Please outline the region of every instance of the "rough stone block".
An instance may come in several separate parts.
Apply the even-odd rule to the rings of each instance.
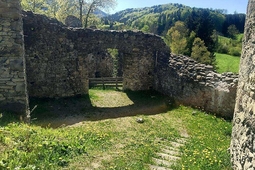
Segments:
[[[3,85],[2,86],[1,84],[0,89],[13,89],[13,86]]]
[[[19,59],[10,59],[10,70],[12,71],[16,71],[23,72],[24,71],[23,64],[23,58],[22,57]]]
[[[23,46],[24,42],[22,33],[23,29],[20,4],[20,0],[0,0],[0,52],[1,50],[0,57],[0,93],[0,105],[1,109],[13,110],[19,112],[24,112],[26,107],[26,102],[25,85],[25,81],[24,76],[21,80],[17,87],[16,83],[11,80],[15,77],[19,78],[18,77],[18,72],[24,72],[23,65],[23,57],[24,51]],[[14,97],[20,97],[24,99],[16,102]],[[24,89],[22,91],[21,88],[23,85]]]
[[[254,40],[255,32],[254,28],[255,22],[254,18],[255,12],[255,0],[249,0],[249,2],[247,10],[245,31],[244,35],[243,48],[241,59],[239,82],[237,94],[236,104],[234,116],[234,122],[232,132],[231,148],[230,149],[231,153],[231,157],[233,169],[243,169],[247,170],[251,169],[255,169],[255,159],[254,148],[255,144],[254,140],[255,124],[254,116],[255,110],[255,99],[253,94],[254,86],[254,82],[253,75],[255,71],[255,63],[250,61],[254,61],[255,54],[254,53]]]

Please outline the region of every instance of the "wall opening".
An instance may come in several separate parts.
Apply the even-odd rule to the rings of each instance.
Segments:
[[[94,77],[90,77],[89,82],[90,88],[96,87],[100,87],[104,89],[109,88],[115,88],[119,90],[122,90],[123,84],[123,71],[122,67],[123,63],[122,58],[119,54],[119,50],[115,48],[108,48],[101,53],[97,53],[96,55],[94,63],[96,63],[95,68],[95,73]]]
[[[123,64],[123,60],[120,54],[118,49],[114,48],[108,48],[107,50],[111,57],[112,57],[113,65],[112,77],[122,77],[123,75],[123,70],[122,66]]]

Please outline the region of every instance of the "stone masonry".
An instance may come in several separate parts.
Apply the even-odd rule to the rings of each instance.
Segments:
[[[212,66],[201,64],[197,62],[189,57],[184,56],[171,54],[168,62],[164,60],[158,60],[157,73],[155,80],[155,89],[160,92],[174,98],[177,104],[181,104],[191,106],[196,108],[201,109],[225,118],[231,119],[233,115],[235,103],[236,92],[238,81],[238,75],[231,73],[227,73],[219,74],[214,71]]]
[[[69,28],[55,20],[47,18],[46,16],[34,14],[30,12],[24,12],[23,15],[27,66],[28,86],[30,96],[35,97],[62,97],[88,93],[88,77],[92,77],[108,75],[112,72],[109,68],[113,66],[112,61],[106,52],[108,48],[117,49],[121,58],[124,83],[122,88],[135,91],[142,90],[154,89],[174,98],[177,103],[199,108],[226,118],[232,118],[234,109],[238,76],[232,73],[218,74],[213,71],[213,67],[198,63],[190,58],[183,56],[177,56],[170,53],[169,49],[159,36],[140,32],[126,31],[107,31],[87,29]]]
[[[141,32],[125,31],[105,31],[88,29],[72,28],[67,27],[56,20],[47,18],[46,16],[34,14],[30,12],[23,12],[25,44],[27,65],[28,89],[29,95],[33,97],[62,97],[71,96],[88,93],[88,75],[93,76],[93,71],[100,72],[100,69],[95,69],[95,66],[102,66],[102,64],[93,64],[93,60],[97,60],[101,59],[105,62],[109,62],[106,65],[112,66],[112,60],[107,59],[107,56],[103,57],[108,49],[117,49],[122,58],[123,84],[123,89],[136,91],[139,90],[148,90],[154,88],[154,79],[155,73],[156,53],[158,58],[168,58],[170,54],[170,50],[159,36],[150,34],[145,34]],[[106,74],[101,71],[100,75]]]
[[[0,110],[8,110],[21,113],[25,113],[26,110],[28,110],[28,101],[26,89],[26,81],[25,66],[24,51],[23,28],[21,13],[20,1],[8,0],[0,0]]]
[[[238,170],[255,170],[255,0],[249,0],[247,12],[245,29],[241,62],[239,81],[236,102],[234,117],[233,122],[232,138],[231,145],[231,156],[233,165],[233,169]]]
[[[71,96],[88,93],[88,77],[96,72],[105,72],[95,67],[103,65],[92,60],[103,59],[108,48],[118,49],[121,60],[121,65],[124,81],[123,88],[133,90],[144,90],[153,89],[172,97],[180,104],[188,105],[229,118],[233,116],[234,104],[236,99],[231,145],[230,150],[234,170],[251,170],[255,169],[255,90],[255,22],[255,0],[249,0],[243,47],[239,80],[237,75],[230,73],[218,74],[214,72],[212,67],[198,63],[188,57],[170,54],[170,50],[159,36],[140,32],[124,31],[108,31],[74,28],[69,28],[57,21],[41,15],[36,15],[30,12],[23,12],[23,26],[19,0],[0,0],[0,111],[7,110],[23,113],[28,110],[28,101],[27,88],[31,97],[60,97]],[[112,60],[108,59],[104,62],[109,62],[106,66],[111,68]],[[236,98],[236,90],[238,81],[238,89]],[[25,38],[23,38],[23,29]]]
[[[174,98],[177,103],[199,108],[219,115],[228,118],[232,118],[236,94],[236,89],[238,80],[236,75],[231,73],[219,74],[215,73],[212,67],[198,63],[188,57],[170,54],[169,46],[167,47],[162,38],[156,35],[130,31],[105,31],[93,29],[70,28],[54,19],[50,19],[43,15],[34,14],[31,12],[22,12],[26,63],[21,58],[9,61],[9,55],[22,50],[23,46],[17,46],[16,41],[22,43],[22,39],[18,41],[9,40],[4,42],[14,49],[0,53],[7,59],[2,61],[3,69],[9,71],[5,66],[9,64],[13,67],[16,74],[8,79],[3,79],[3,86],[0,86],[2,101],[8,101],[6,96],[10,95],[12,100],[17,101],[13,95],[19,95],[25,99],[26,80],[24,83],[25,75],[23,72],[23,64],[27,71],[27,80],[29,96],[42,98],[46,97],[55,98],[87,94],[89,85],[87,77],[106,76],[111,75],[112,71],[113,61],[107,53],[107,49],[117,49],[119,54],[120,68],[118,71],[123,77],[123,89],[136,91],[153,89]],[[13,27],[12,20],[4,19],[8,29]],[[22,28],[19,29],[21,30],[14,32],[21,37]],[[9,30],[3,30],[1,34],[7,34]],[[8,7],[1,10],[6,13]],[[9,79],[12,83],[6,82]],[[21,78],[18,82],[16,78]],[[5,0],[3,3],[10,2]]]

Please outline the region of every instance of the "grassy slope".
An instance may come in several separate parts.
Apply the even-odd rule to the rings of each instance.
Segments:
[[[190,169],[194,170],[199,169],[203,170],[230,169],[230,157],[227,151],[230,143],[231,123],[227,122],[212,115],[208,115],[202,112],[183,106],[171,109],[165,112],[158,112],[158,114],[146,114],[135,107],[144,108],[151,107],[148,112],[153,108],[153,102],[156,108],[165,102],[165,98],[157,94],[145,92],[135,93],[125,93],[112,91],[90,90],[91,95],[90,99],[95,107],[101,107],[100,115],[93,115],[85,121],[71,126],[54,129],[48,128],[42,128],[36,124],[29,126],[18,123],[12,123],[8,125],[3,125],[1,120],[5,119],[5,113],[0,121],[0,169],[14,169],[16,166],[24,169],[82,169],[90,168],[103,169],[114,169],[118,170],[127,169],[148,169],[148,164],[152,163],[152,157],[160,150],[160,146],[156,140],[163,139],[166,144],[170,141],[174,141],[180,134],[184,130],[188,132],[189,136],[187,144],[182,149],[183,156],[174,169]],[[115,107],[119,107],[131,112],[135,109],[137,111],[136,115],[130,116],[122,116],[117,108],[111,109],[111,112],[116,114],[117,118],[102,118],[102,114],[105,114],[111,105],[109,100],[120,98],[119,102]],[[136,122],[136,117],[142,117],[145,121],[142,125]],[[105,93],[107,100],[102,97]],[[135,103],[134,108],[130,100]]]
[[[242,44],[243,34],[238,34],[235,40],[231,39],[227,37],[219,36],[219,45],[220,47],[225,49],[225,52],[222,51],[221,53],[216,53],[217,71],[217,72],[221,73],[225,72],[229,72],[238,73],[239,71],[240,56],[242,47]],[[221,54],[227,52],[229,54]]]
[[[180,162],[177,169],[206,170],[215,170],[219,169],[224,170],[231,169],[230,160],[230,156],[227,151],[228,147],[229,149],[231,134],[231,123],[225,121],[214,116],[208,115],[202,112],[197,111],[195,112],[186,107],[181,107],[176,110],[178,114],[182,116],[182,121],[184,122],[190,136],[189,142],[182,148],[183,154],[182,160]],[[192,111],[193,114],[189,113]]]
[[[217,72],[221,73],[225,72],[229,72],[238,73],[239,71],[239,69],[240,57],[233,56],[225,54],[216,53],[216,57],[217,67],[218,67]]]

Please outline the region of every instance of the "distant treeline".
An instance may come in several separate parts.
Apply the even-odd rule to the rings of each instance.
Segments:
[[[227,10],[217,9],[211,9],[193,8],[180,4],[167,4],[163,5],[158,5],[156,6],[137,9],[127,9],[116,13],[105,18],[104,19],[104,24],[106,29],[136,29],[161,35],[166,35],[168,30],[178,21],[188,22],[186,20],[190,20],[190,16],[197,17],[196,22],[203,21],[203,18],[209,14],[210,24],[217,32],[224,36],[228,36],[228,30],[231,25],[236,27],[239,33],[243,33],[244,29],[245,19],[246,15],[237,13],[233,14],[227,14]],[[193,23],[196,25],[198,23]]]

